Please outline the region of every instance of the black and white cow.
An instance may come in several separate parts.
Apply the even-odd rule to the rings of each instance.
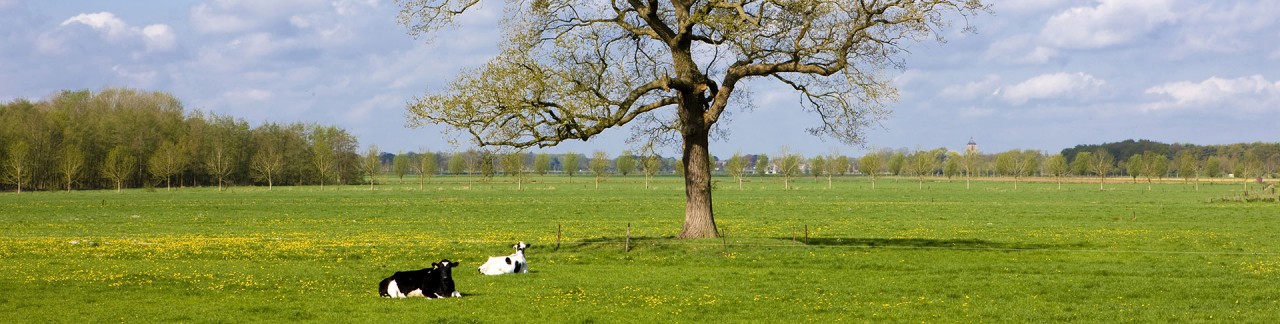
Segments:
[[[479,267],[479,272],[486,275],[498,275],[510,273],[528,273],[528,264],[524,254],[525,249],[531,246],[523,242],[519,242],[512,247],[517,251],[508,256],[503,256],[489,257],[486,263]]]
[[[400,271],[381,281],[379,285],[379,293],[381,297],[394,298],[419,297],[432,298],[461,297],[461,293],[457,291],[451,272],[458,264],[445,259],[437,263],[433,263],[431,268],[408,271]]]

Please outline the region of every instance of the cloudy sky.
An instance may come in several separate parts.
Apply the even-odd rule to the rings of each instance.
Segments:
[[[869,133],[867,147],[847,146],[833,140],[810,136],[804,129],[816,125],[817,117],[799,112],[797,96],[764,80],[751,84],[755,110],[735,114],[724,126],[730,135],[712,144],[712,154],[727,157],[735,152],[776,154],[783,146],[809,155],[835,151],[858,156],[869,148],[960,149],[972,136],[987,153],[1019,148],[1054,152],[1079,144],[1096,144],[1134,139],[1203,144],[1280,141],[1280,18],[1280,1],[1122,0],[992,0],[993,13],[967,20],[976,32],[948,31],[945,44],[932,42],[908,45],[905,70],[893,72],[902,98],[891,106],[894,114]],[[462,18],[461,27],[428,43],[409,37],[395,21],[397,7],[392,0],[23,1],[0,0],[0,103],[22,98],[38,100],[64,89],[124,87],[171,92],[188,108],[241,117],[255,125],[265,122],[314,122],[346,128],[366,145],[375,144],[385,151],[454,150],[437,127],[406,129],[403,105],[416,96],[440,89],[462,69],[477,66],[493,54],[500,36],[495,27],[503,2],[489,1]],[[631,131],[618,128],[589,143],[573,142],[546,151],[621,152]]]

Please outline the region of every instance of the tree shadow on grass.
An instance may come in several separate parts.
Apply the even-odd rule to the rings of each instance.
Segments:
[[[1001,242],[978,239],[935,239],[913,238],[833,238],[825,237],[817,238],[813,237],[806,239],[802,238],[776,237],[775,239],[796,242],[810,246],[840,246],[874,248],[927,249],[987,250],[1005,250],[1012,251],[1075,248],[1084,247],[1080,244],[1068,245],[1019,242]]]
[[[980,239],[937,239],[915,238],[859,238],[837,237],[811,237],[807,239],[799,237],[773,237],[768,239],[793,242],[808,246],[849,247],[862,248],[927,249],[980,250],[1013,251],[1053,250],[1058,249],[1078,249],[1087,247],[1086,243],[1068,244],[1053,244],[1022,242],[1003,242]],[[708,239],[701,242],[680,240],[673,236],[644,236],[630,238],[630,250],[642,249],[667,248],[692,245],[717,245],[720,239]],[[626,237],[605,236],[577,240],[563,243],[560,250],[603,250],[622,249],[626,243]],[[756,241],[752,243],[745,243],[731,236],[725,244],[734,246],[775,245],[764,241]],[[548,248],[554,249],[554,243],[550,243]]]

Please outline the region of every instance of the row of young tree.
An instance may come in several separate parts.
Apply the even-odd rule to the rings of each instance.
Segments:
[[[504,153],[490,150],[478,150],[472,149],[461,152],[449,153],[438,152],[389,154],[382,152],[379,172],[388,173],[402,180],[409,175],[416,175],[420,184],[429,181],[429,177],[440,174],[468,176],[468,182],[474,175],[488,180],[498,175],[514,176],[519,186],[528,175],[562,174],[571,178],[576,175],[587,173],[595,177],[597,186],[603,177],[616,174],[624,175],[643,174],[647,181],[658,174],[675,172],[674,166],[679,164],[672,158],[665,158],[655,154],[639,156],[627,151],[616,157],[611,157],[603,151],[596,151],[589,157],[582,154],[570,152],[566,154],[534,153],[521,151]]]
[[[1107,177],[1128,176],[1135,182],[1143,178],[1149,185],[1154,180],[1177,176],[1189,182],[1194,179],[1227,177],[1248,179],[1275,178],[1280,170],[1280,151],[1272,151],[1278,144],[1256,143],[1227,145],[1225,149],[1218,147],[1199,147],[1184,145],[1173,154],[1151,151],[1130,154],[1123,159],[1118,159],[1104,146],[1091,151],[1073,152],[1071,159],[1063,154],[1046,154],[1040,151],[1016,149],[994,154],[985,154],[975,151],[960,153],[943,148],[910,152],[906,150],[884,150],[872,151],[856,159],[836,154],[806,158],[798,154],[782,153],[779,159],[771,162],[766,155],[735,155],[724,164],[722,169],[741,183],[743,176],[751,174],[776,174],[784,177],[784,183],[788,188],[791,178],[802,176],[826,177],[830,188],[832,177],[853,174],[871,177],[873,187],[877,176],[914,176],[922,187],[925,177],[1012,177],[1015,185],[1025,177],[1052,177],[1058,179],[1073,176],[1098,177],[1101,186]]]
[[[993,154],[974,152],[960,153],[942,148],[931,150],[876,150],[857,158],[834,153],[809,157],[784,151],[775,160],[764,154],[736,154],[725,161],[713,156],[709,169],[735,178],[740,188],[746,176],[774,176],[782,178],[785,187],[790,188],[793,179],[805,176],[826,179],[829,188],[834,177],[853,175],[869,176],[873,184],[879,176],[914,176],[921,186],[927,177],[1012,177],[1016,185],[1025,177],[1051,177],[1059,179],[1072,176],[1099,177],[1103,182],[1107,177],[1130,176],[1135,183],[1141,178],[1150,183],[1154,180],[1177,176],[1186,179],[1233,177],[1274,177],[1280,164],[1280,154],[1264,159],[1260,153],[1267,145],[1257,144],[1236,154],[1203,155],[1196,152],[1231,152],[1227,150],[1207,150],[1181,149],[1173,156],[1150,151],[1138,153],[1121,160],[1104,148],[1089,152],[1076,152],[1070,160],[1063,154],[1046,154],[1036,150],[1014,150]],[[497,153],[485,150],[470,150],[456,153],[395,154],[383,153],[381,170],[403,179],[407,175],[434,174],[476,175],[487,179],[497,175],[508,175],[523,179],[525,175],[557,173],[572,177],[577,174],[586,173],[595,177],[597,182],[605,176],[643,173],[647,178],[659,174],[681,174],[684,168],[679,160],[652,155],[640,156],[627,151],[616,157],[609,157],[605,152],[597,151],[589,157],[578,153],[559,154],[515,152],[511,153]]]
[[[1151,151],[1138,152],[1119,159],[1103,146],[1091,152],[1074,152],[1070,159],[1065,154],[1047,154],[1037,150],[1016,149],[994,154],[985,154],[975,151],[962,153],[940,148],[932,150],[876,150],[856,158],[835,153],[808,157],[785,150],[775,160],[764,154],[736,154],[725,161],[713,156],[709,169],[735,178],[741,188],[744,176],[780,176],[788,189],[793,179],[804,176],[825,177],[830,187],[833,177],[852,175],[869,176],[873,183],[879,176],[912,176],[922,185],[925,177],[1012,177],[1016,185],[1025,177],[1099,177],[1103,182],[1107,177],[1128,176],[1136,182],[1141,178],[1150,183],[1157,179],[1180,177],[1188,181],[1193,179],[1231,177],[1240,178],[1275,177],[1280,166],[1280,152],[1264,156],[1272,144],[1227,145],[1231,148],[1246,147],[1242,150],[1184,145],[1172,155]],[[385,169],[400,177],[426,170],[432,173],[473,174],[489,177],[499,174],[522,176],[529,173],[544,175],[557,172],[570,176],[587,171],[598,179],[611,174],[626,175],[640,171],[649,176],[664,173],[681,174],[684,169],[679,160],[652,155],[638,156],[628,152],[613,158],[598,150],[590,158],[574,153],[560,155],[524,153],[496,153],[472,150],[455,154],[427,153],[435,167],[409,169],[423,155],[412,153],[386,156],[383,160]],[[636,161],[643,161],[638,169]]]
[[[30,190],[116,189],[158,186],[180,186],[273,185],[280,184],[303,185],[365,182],[361,156],[356,153],[357,139],[341,128],[312,124],[264,124],[254,128],[241,119],[198,111],[186,112],[179,100],[167,93],[120,88],[111,88],[98,91],[63,91],[36,103],[21,98],[0,106],[0,190]]]

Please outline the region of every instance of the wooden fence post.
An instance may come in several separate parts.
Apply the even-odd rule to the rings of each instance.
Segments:
[[[556,244],[555,251],[558,251],[561,245],[562,233],[562,226],[561,224],[557,224],[557,239]]]
[[[727,228],[722,228],[720,232],[721,237],[722,239],[722,243],[724,248],[724,252],[728,255],[727,234]]]
[[[624,246],[624,252],[629,253],[629,247],[631,231],[631,226],[629,222],[627,225],[626,234],[626,238]]]

